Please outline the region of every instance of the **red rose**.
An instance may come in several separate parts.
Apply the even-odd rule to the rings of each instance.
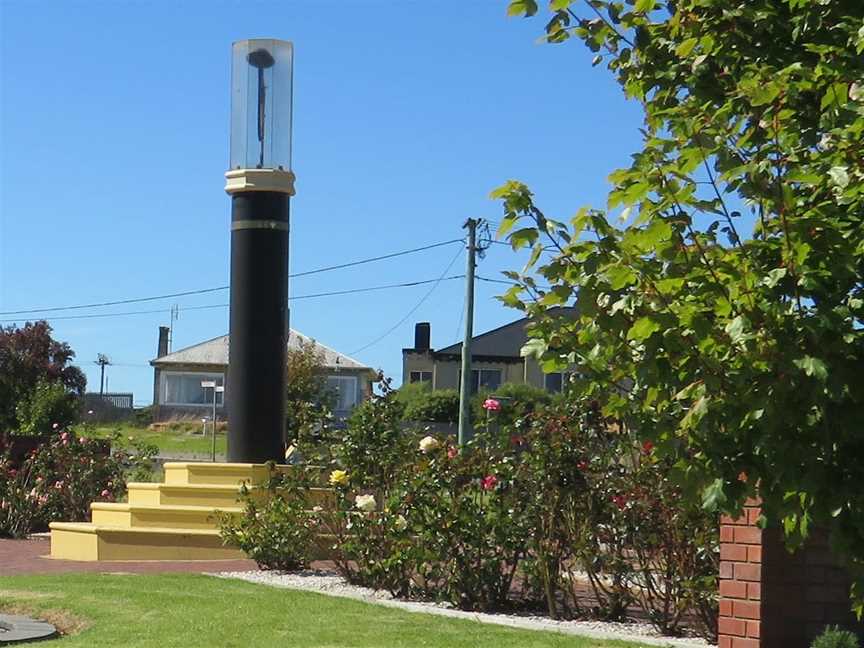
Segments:
[[[647,440],[643,442],[642,447],[643,451],[645,454],[649,454],[652,452],[654,445],[650,440]]]

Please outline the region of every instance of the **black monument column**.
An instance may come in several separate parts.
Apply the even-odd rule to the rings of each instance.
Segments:
[[[228,461],[234,463],[259,463],[282,459],[285,418],[285,380],[288,325],[288,281],[289,203],[294,191],[294,176],[290,169],[291,109],[293,49],[291,43],[269,39],[239,41],[233,45],[232,79],[231,168],[226,174],[226,190],[232,198],[229,365],[226,395],[228,410]]]

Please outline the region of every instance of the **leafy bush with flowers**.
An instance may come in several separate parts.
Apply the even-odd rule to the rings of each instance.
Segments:
[[[72,431],[57,428],[51,439],[34,450],[18,464],[14,464],[8,454],[0,457],[0,536],[20,538],[32,532],[45,530],[50,521],[87,521],[90,516],[90,503],[96,501],[116,501],[125,496],[127,475],[143,480],[152,473],[152,460],[157,448],[140,442],[124,445],[117,436],[110,441],[75,435]]]
[[[287,571],[303,569],[309,566],[312,550],[315,545],[317,532],[317,511],[309,509],[306,493],[308,488],[314,484],[313,474],[316,470],[293,465],[290,472],[277,471],[271,463],[269,478],[262,491],[251,490],[244,484],[241,489],[240,500],[243,504],[243,512],[238,516],[222,511],[217,517],[223,542],[239,547],[263,569]]]
[[[468,610],[493,610],[515,605],[545,607],[550,617],[624,619],[640,607],[659,630],[671,635],[680,634],[685,624],[701,623],[702,635],[716,636],[716,585],[719,536],[718,521],[713,512],[686,506],[675,465],[646,442],[642,444],[624,424],[604,418],[598,403],[564,399],[500,427],[493,425],[502,405],[493,398],[484,403],[489,426],[478,426],[476,438],[463,446],[422,429],[405,430],[400,404],[387,387],[353,418],[332,452],[332,462],[325,470],[336,496],[335,506],[314,512],[318,532],[332,539],[337,567],[350,582],[387,591],[398,597],[438,600]]]

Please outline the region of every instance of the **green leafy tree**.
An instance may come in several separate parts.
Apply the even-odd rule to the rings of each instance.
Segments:
[[[0,432],[14,430],[18,423],[17,407],[32,398],[40,383],[60,383],[71,394],[78,398],[83,396],[86,386],[86,379],[81,369],[71,365],[75,355],[68,344],[54,340],[51,335],[51,327],[44,320],[19,326],[0,327]],[[64,424],[71,421],[55,421]]]
[[[305,443],[311,435],[316,436],[321,433],[329,416],[333,395],[328,391],[327,387],[323,356],[312,341],[300,340],[298,347],[289,349],[287,354],[286,407],[286,425],[287,445],[298,442]]]
[[[688,492],[701,493],[705,505],[736,513],[748,496],[760,496],[767,522],[781,524],[792,546],[802,541],[815,524],[829,529],[836,548],[859,570],[864,564],[864,436],[861,422],[864,418],[864,154],[864,4],[858,1],[796,0],[551,0],[545,39],[552,43],[581,39],[614,76],[629,99],[640,103],[644,113],[643,140],[629,167],[611,173],[612,188],[606,209],[581,208],[567,224],[546,217],[525,185],[512,180],[492,194],[505,205],[499,235],[507,235],[514,248],[532,248],[526,269],[510,275],[520,284],[503,296],[505,302],[539,318],[527,348],[541,358],[548,371],[579,363],[584,376],[575,388],[602,401],[605,414],[626,420],[665,457],[676,460]],[[508,13],[529,16],[539,11],[534,0],[514,0]],[[576,315],[554,317],[543,312],[560,304],[575,304]],[[861,615],[864,579],[852,589]]]

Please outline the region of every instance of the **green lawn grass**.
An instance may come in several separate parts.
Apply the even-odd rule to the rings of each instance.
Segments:
[[[525,631],[396,610],[355,601],[199,575],[65,574],[53,575],[0,577],[0,610],[27,612],[75,627],[78,631],[50,644],[63,648],[113,646],[142,648],[205,647],[390,648],[613,648],[641,648],[644,644],[599,641],[545,632]]]
[[[123,423],[101,425],[84,429],[83,434],[90,436],[102,438],[110,437],[116,432],[120,433],[124,439],[132,438],[142,440],[158,447],[160,455],[165,457],[195,455],[202,459],[210,458],[212,441],[209,431],[206,436],[201,435],[201,424],[190,424],[181,426],[175,429],[165,428],[155,430]],[[216,446],[217,460],[224,459],[226,452],[226,436],[224,431],[217,431]]]

